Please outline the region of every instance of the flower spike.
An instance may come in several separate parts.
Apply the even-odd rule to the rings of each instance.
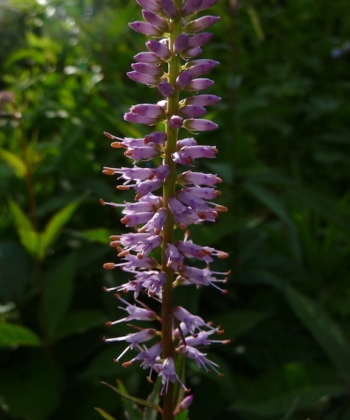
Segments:
[[[176,381],[186,393],[190,392],[177,369],[176,359],[180,356],[193,360],[206,371],[212,370],[220,375],[219,366],[198,349],[215,344],[226,344],[230,341],[211,339],[212,335],[224,332],[178,304],[173,305],[173,288],[188,285],[211,286],[225,294],[220,283],[226,283],[229,272],[213,271],[210,266],[218,259],[228,258],[227,253],[208,246],[194,243],[189,238],[188,225],[215,221],[219,213],[228,210],[225,206],[214,202],[221,193],[215,188],[223,181],[215,174],[205,173],[186,168],[195,166],[197,159],[215,159],[217,152],[216,146],[198,144],[194,136],[200,132],[216,130],[218,125],[205,117],[206,108],[219,102],[221,98],[211,93],[201,92],[213,87],[214,81],[206,77],[219,63],[215,60],[198,58],[214,34],[205,31],[220,19],[216,16],[199,16],[198,13],[211,7],[218,0],[136,0],[141,7],[144,20],[129,23],[130,29],[148,37],[145,46],[147,50],[134,55],[135,61],[127,75],[131,80],[155,89],[163,97],[158,102],[129,105],[129,111],[124,114],[124,121],[143,125],[149,132],[142,138],[118,137],[109,133],[104,134],[112,141],[111,145],[133,161],[131,167],[114,168],[109,166],[103,167],[103,173],[118,178],[117,191],[135,191],[134,202],[108,202],[101,199],[99,203],[118,209],[122,214],[121,223],[134,231],[111,236],[111,244],[120,261],[104,263],[104,268],[110,270],[119,268],[130,275],[129,281],[104,289],[113,292],[122,305],[118,308],[126,312],[126,316],[106,324],[111,327],[123,322],[147,323],[146,329],[134,324],[137,331],[124,336],[104,339],[107,343],[126,342],[126,347],[114,361],[119,361],[129,350],[136,353],[130,360],[123,363],[123,368],[137,363],[144,369],[149,369],[148,382],[153,383],[152,375],[157,374],[161,379],[160,395],[164,398],[163,419],[172,419],[191,404],[193,397],[188,395],[174,408],[173,385]],[[135,304],[121,297],[120,292],[133,294]],[[185,231],[183,239],[175,238],[175,228]],[[144,303],[146,299],[152,300],[152,310]],[[194,259],[201,267],[190,266]]]

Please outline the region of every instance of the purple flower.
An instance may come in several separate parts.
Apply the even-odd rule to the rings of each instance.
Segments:
[[[151,23],[145,22],[136,21],[128,24],[135,31],[146,35],[153,36],[160,36],[164,33],[150,24]]]
[[[134,81],[139,83],[148,85],[149,86],[157,86],[158,82],[158,78],[156,76],[152,76],[148,74],[142,73],[136,71],[132,71],[127,73],[128,77]]]
[[[164,32],[168,31],[168,21],[157,14],[149,10],[144,10],[143,9],[142,14],[145,20],[160,31],[164,33]]]
[[[183,15],[184,16],[185,16],[189,15],[198,11],[200,6],[201,6],[203,0],[187,0],[183,5],[181,10]]]
[[[115,360],[117,363],[120,359],[128,350],[138,348],[139,344],[140,343],[145,342],[151,339],[155,336],[156,332],[154,329],[144,329],[139,332],[131,334],[127,334],[129,335],[122,337],[109,338],[109,339],[105,338],[104,341],[107,342],[112,342],[125,341],[130,343],[130,344]]]
[[[149,63],[139,62],[137,63],[133,63],[131,66],[136,72],[148,75],[154,77],[159,77],[163,75],[164,71],[158,66]]]
[[[205,106],[212,105],[220,101],[222,99],[221,98],[215,95],[207,94],[203,94],[201,95],[193,96],[189,97],[184,100],[184,103],[190,105]]]
[[[178,13],[176,8],[172,0],[160,0],[160,2],[162,9],[167,16],[172,19],[174,19],[176,18]]]
[[[209,120],[202,119],[198,119],[190,118],[191,119],[186,119],[183,124],[184,128],[188,129],[190,131],[210,131],[214,130],[218,128],[218,125],[213,122]]]
[[[172,96],[174,93],[174,89],[172,85],[170,83],[166,82],[160,82],[157,87],[159,92],[165,97],[167,98]]]
[[[206,78],[196,78],[198,79],[193,79],[186,87],[187,90],[194,91],[198,91],[207,89],[211,87],[215,83],[211,80]]]
[[[189,42],[189,38],[187,34],[183,33],[181,33],[176,39],[174,43],[174,50],[175,54],[179,54],[181,53],[188,48]]]
[[[180,111],[183,116],[188,118],[189,117],[198,117],[202,116],[206,113],[206,109],[204,107],[195,105],[189,105],[181,108]]]
[[[154,53],[162,59],[165,60],[170,58],[171,54],[170,50],[163,44],[160,42],[153,40],[151,40],[147,42],[146,45],[149,50]]]
[[[192,80],[193,78],[190,72],[186,71],[184,71],[177,77],[176,82],[176,83],[179,88],[183,88],[189,84]]]
[[[204,32],[203,32],[189,38],[188,46],[192,48],[196,47],[200,47],[204,45],[210,41],[212,39],[213,35],[212,33]]]
[[[202,17],[197,19],[190,22],[185,26],[185,30],[189,32],[189,33],[202,31],[203,30],[215,24],[220,18],[221,17],[215,16],[204,16]]]
[[[106,202],[101,199],[101,204],[119,208],[122,214],[121,222],[135,231],[109,237],[120,261],[105,263],[104,268],[111,270],[117,267],[132,276],[127,282],[104,289],[110,292],[117,292],[116,296],[123,305],[119,308],[127,313],[125,317],[106,323],[111,326],[130,321],[151,321],[160,327],[142,329],[124,336],[104,339],[108,342],[126,342],[128,347],[114,360],[119,361],[128,350],[136,350],[136,356],[124,363],[123,368],[138,362],[143,369],[150,369],[148,381],[152,383],[152,372],[158,373],[162,380],[161,395],[171,390],[168,384],[178,382],[185,391],[189,391],[180,379],[176,369],[175,359],[180,355],[193,360],[207,371],[211,369],[218,373],[218,365],[207,358],[205,353],[200,352],[196,347],[206,347],[214,343],[225,344],[230,341],[210,339],[212,334],[223,332],[181,306],[172,306],[172,289],[184,285],[211,286],[226,294],[220,286],[227,281],[228,272],[213,271],[208,264],[214,263],[214,258],[227,258],[228,254],[208,246],[193,243],[189,238],[188,225],[215,221],[219,213],[228,210],[225,206],[213,202],[221,193],[214,187],[223,181],[215,174],[187,171],[180,173],[178,165],[194,165],[197,158],[216,158],[217,150],[215,146],[200,145],[193,137],[181,138],[184,129],[194,133],[217,129],[215,122],[201,118],[206,112],[205,107],[219,102],[221,98],[213,94],[196,94],[200,91],[210,88],[214,83],[211,79],[200,78],[220,63],[210,59],[198,59],[204,45],[211,40],[213,34],[202,31],[214,24],[220,18],[213,16],[197,17],[197,13],[215,4],[217,0],[186,0],[179,2],[172,0],[136,0],[143,9],[142,14],[144,21],[136,21],[129,24],[134,31],[156,39],[149,39],[145,44],[148,50],[135,55],[131,71],[126,74],[132,80],[158,90],[162,97],[157,103],[143,103],[130,106],[130,110],[123,115],[125,121],[146,126],[165,125],[163,132],[158,126],[156,131],[141,126],[148,133],[138,138],[120,137],[105,133],[114,149],[122,149],[125,156],[133,159],[133,166],[116,168],[107,166],[102,169],[104,174],[118,177],[118,191],[135,190],[134,202]],[[169,418],[188,408],[192,401],[192,396],[184,398],[175,408],[170,404],[164,404],[164,417]],[[123,299],[118,292],[132,292],[135,304]],[[184,239],[179,241],[174,238],[174,228],[185,230]],[[194,259],[205,265],[205,269],[188,265],[187,259]],[[139,296],[152,299],[152,310],[144,303],[138,300]],[[143,343],[160,336],[162,341],[148,347]],[[153,310],[157,304],[163,305],[163,311]],[[185,91],[192,92],[192,96],[186,97]]]
[[[161,64],[163,61],[160,57],[155,54],[151,52],[141,52],[143,53],[138,53],[138,54],[134,56],[134,59],[139,62],[146,63],[157,64]]]
[[[175,383],[173,382],[177,381],[179,382],[179,383],[185,391],[185,393],[189,391],[180,379],[177,374],[175,370],[175,368],[174,361],[172,357],[167,357],[169,358],[166,358],[160,371],[158,375],[162,377],[162,387],[160,393],[160,395],[162,395],[168,391],[169,382]]]

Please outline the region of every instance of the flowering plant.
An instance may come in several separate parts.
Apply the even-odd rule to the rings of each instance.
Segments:
[[[104,264],[105,269],[119,268],[132,274],[133,278],[129,282],[105,290],[115,292],[128,316],[107,325],[131,321],[158,321],[160,329],[135,327],[137,331],[121,337],[105,338],[106,342],[126,341],[127,347],[114,361],[119,362],[130,349],[136,351],[137,355],[123,363],[124,368],[138,362],[143,369],[149,369],[147,380],[152,383],[157,375],[161,378],[159,393],[163,398],[163,407],[156,407],[162,414],[164,420],[172,419],[191,404],[192,398],[186,385],[177,360],[191,359],[206,371],[210,369],[219,374],[219,366],[208,358],[206,353],[201,350],[213,343],[227,344],[228,340],[214,340],[211,335],[223,333],[219,328],[173,303],[173,288],[183,286],[211,286],[223,293],[227,292],[220,285],[226,282],[228,273],[212,271],[210,267],[214,257],[226,258],[228,253],[209,247],[193,243],[189,238],[188,226],[206,221],[214,222],[220,212],[225,212],[227,208],[212,202],[220,193],[215,186],[223,181],[216,175],[193,171],[183,167],[192,167],[197,159],[205,158],[214,159],[217,153],[216,146],[200,146],[193,137],[178,138],[182,130],[196,136],[197,132],[214,130],[218,127],[214,122],[201,118],[206,112],[205,106],[210,106],[221,100],[218,96],[211,94],[197,94],[215,84],[211,79],[201,77],[220,63],[213,60],[196,58],[201,54],[203,45],[210,41],[212,34],[203,31],[217,22],[220,17],[196,15],[214,5],[218,0],[138,0],[145,21],[129,23],[132,29],[151,38],[145,43],[148,51],[137,54],[132,65],[133,71],[127,73],[130,79],[157,89],[164,99],[154,104],[140,104],[132,106],[124,116],[125,121],[153,126],[164,123],[165,131],[154,131],[142,138],[121,138],[105,132],[112,141],[112,148],[125,149],[124,154],[133,160],[133,166],[118,168],[104,167],[103,172],[108,175],[116,175],[124,182],[116,187],[120,190],[136,190],[135,203],[117,204],[101,200],[101,204],[124,208],[121,222],[136,231],[111,237],[111,246],[115,247],[122,262]],[[145,295],[162,305],[159,314],[138,299]],[[119,292],[133,292],[135,304],[129,303],[120,296]],[[205,263],[204,268],[189,265],[188,258]],[[159,260],[154,256],[156,248],[161,248]],[[142,163],[154,160],[154,166]]]

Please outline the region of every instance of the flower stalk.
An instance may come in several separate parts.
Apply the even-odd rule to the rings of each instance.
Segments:
[[[199,350],[207,347],[213,343],[227,344],[229,340],[208,339],[210,335],[224,332],[173,302],[173,288],[183,286],[212,286],[220,292],[227,293],[218,283],[226,283],[228,273],[212,271],[209,265],[215,260],[211,257],[226,258],[228,253],[194,243],[190,240],[187,225],[214,222],[220,212],[228,210],[225,206],[217,205],[212,201],[221,193],[214,188],[222,180],[215,174],[207,174],[190,170],[179,173],[182,166],[193,167],[197,158],[215,158],[217,151],[214,146],[199,146],[194,137],[179,138],[184,131],[194,135],[199,132],[215,130],[217,126],[214,122],[201,118],[206,112],[206,107],[221,101],[218,96],[206,93],[196,94],[214,85],[212,80],[200,77],[213,69],[219,63],[213,60],[197,59],[202,51],[201,47],[211,40],[212,33],[202,32],[220,19],[215,16],[198,16],[199,13],[215,4],[218,0],[138,0],[145,21],[130,22],[131,29],[151,38],[145,43],[148,51],[137,54],[131,72],[127,73],[131,80],[157,89],[164,99],[155,104],[143,104],[133,105],[123,118],[129,122],[153,126],[164,123],[164,131],[153,131],[143,138],[121,138],[105,132],[107,137],[113,140],[111,147],[125,150],[124,154],[133,160],[133,168],[115,168],[105,167],[102,172],[108,175],[118,175],[124,182],[116,188],[121,191],[133,188],[136,194],[134,203],[119,204],[106,202],[101,199],[101,204],[122,208],[122,224],[134,228],[136,232],[112,236],[111,243],[122,262],[104,264],[105,269],[119,268],[135,276],[129,282],[106,290],[116,292],[133,292],[137,305],[130,304],[117,293],[116,297],[127,307],[120,307],[129,315],[106,324],[111,326],[132,320],[158,322],[158,329],[137,327],[138,331],[122,337],[106,338],[106,342],[126,341],[126,349],[114,360],[118,362],[130,351],[138,354],[130,360],[123,363],[124,368],[138,362],[145,369],[150,369],[147,381],[154,382],[152,375],[157,374],[162,383],[160,394],[163,398],[162,420],[172,420],[179,412],[188,408],[192,401],[192,396],[183,396],[189,391],[176,369],[177,356],[193,360],[206,371],[212,370],[220,375],[219,366],[207,358],[207,354]],[[145,296],[160,303],[159,316],[143,302]],[[159,157],[163,159],[161,165],[152,167],[142,163]],[[205,267],[200,268],[189,265],[188,258],[206,263]],[[156,260],[152,255],[157,247],[161,247],[161,261]],[[175,381],[183,391],[175,397],[173,391]],[[179,231],[184,232],[183,239],[179,240]]]

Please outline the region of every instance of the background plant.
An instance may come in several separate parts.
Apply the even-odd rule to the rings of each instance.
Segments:
[[[348,3],[344,0],[327,4],[327,12],[315,1],[270,1],[220,2],[212,12],[222,16],[219,26],[213,27],[214,39],[204,54],[222,63],[212,74],[222,100],[211,115],[220,128],[214,135],[203,136],[203,144],[219,144],[218,160],[205,166],[223,177],[222,195],[231,212],[221,216],[213,231],[211,225],[198,228],[191,238],[229,252],[233,272],[226,301],[213,299],[210,291],[203,290],[198,304],[189,293],[183,298],[187,308],[223,325],[233,345],[218,348],[211,354],[227,373],[223,379],[191,369],[187,379],[195,395],[191,418],[273,419],[290,418],[346,419],[348,415],[349,347],[349,159],[349,56],[344,45],[349,39]],[[103,262],[113,259],[108,243],[108,235],[122,230],[119,213],[99,207],[98,198],[112,199],[116,196],[113,181],[100,175],[102,166],[123,166],[125,159],[111,152],[103,130],[134,136],[131,126],[121,122],[120,116],[141,97],[151,102],[153,93],[145,87],[136,90],[125,75],[134,51],[141,50],[143,37],[132,36],[126,23],[138,17],[138,7],[129,1],[53,1],[42,3],[7,0],[0,5],[0,90],[14,93],[1,104],[0,158],[1,214],[0,233],[1,363],[0,388],[1,418],[34,420],[63,418],[99,419],[92,406],[102,407],[119,419],[125,409],[132,419],[132,406],[123,407],[119,397],[100,385],[100,380],[112,382],[119,377],[129,393],[147,396],[142,373],[137,367],[124,370],[110,362],[119,351],[103,345],[104,321],[118,317],[116,301],[102,291],[102,286],[115,284],[114,278],[101,269]]]

